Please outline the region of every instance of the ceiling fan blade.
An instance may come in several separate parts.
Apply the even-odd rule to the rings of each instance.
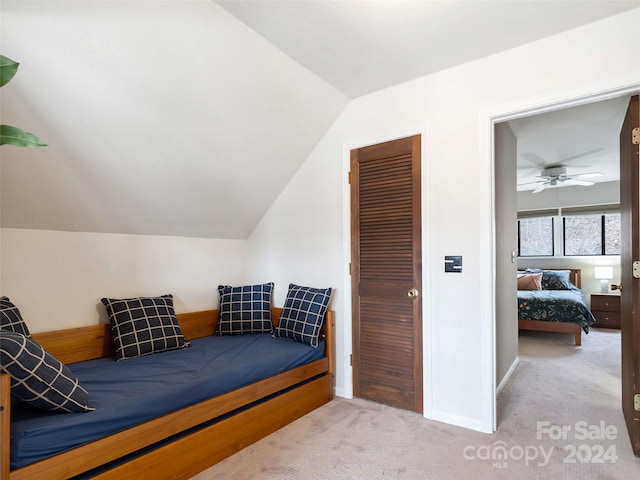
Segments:
[[[573,179],[570,178],[563,182],[564,185],[586,186],[591,186],[595,184],[595,182],[581,180]]]
[[[539,169],[545,167],[548,162],[537,154],[533,152],[524,152],[519,155],[519,156],[525,159],[535,166]]]
[[[589,172],[585,173],[580,173],[568,175],[568,179],[572,179],[576,177],[599,177],[604,175],[604,173],[600,172]]]
[[[534,190],[533,191],[532,193],[537,193],[542,192],[546,188],[548,184],[545,182]]]
[[[546,182],[543,180],[536,180],[538,181],[534,181],[518,184],[517,185],[518,187],[523,186],[535,184],[540,183]]]
[[[589,150],[585,152],[579,153],[565,158],[559,163],[564,163],[569,162],[573,160],[591,155],[600,152],[604,150],[604,148],[597,148],[595,149]]]
[[[517,168],[519,177],[528,177],[533,176],[534,173],[539,173],[540,169],[537,167],[519,167]]]

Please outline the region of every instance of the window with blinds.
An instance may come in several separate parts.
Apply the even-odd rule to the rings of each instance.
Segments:
[[[620,213],[607,213],[609,214],[577,215],[563,217],[564,256],[615,255],[621,255]]]
[[[543,217],[524,218],[518,221],[518,246],[519,256],[523,257],[534,256],[554,256],[554,224],[553,217],[547,216]]]
[[[620,218],[619,205],[614,204],[606,205],[556,208],[539,210],[523,211],[518,213],[518,242],[519,256],[523,257],[536,256],[554,256],[556,251],[561,252],[566,256],[620,255],[621,249]],[[561,225],[562,233],[559,237],[555,235],[555,228]]]

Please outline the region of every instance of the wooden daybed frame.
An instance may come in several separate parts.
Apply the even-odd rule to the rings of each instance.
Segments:
[[[549,332],[574,334],[575,346],[581,346],[581,340],[582,328],[580,325],[572,323],[534,320],[522,319],[518,319],[518,327],[520,332],[524,330],[528,331]],[[579,288],[581,287],[581,269],[551,269],[543,268],[543,270],[570,270],[570,279],[571,283]]]
[[[178,434],[183,433],[167,443],[116,464],[108,470],[91,477],[97,479],[130,480],[153,479],[187,479],[332,400],[334,396],[334,325],[335,321],[334,312],[328,310],[321,333],[326,345],[324,358],[229,392],[18,469],[10,471],[10,376],[0,374],[0,480],[47,479],[67,479],[107,464]],[[32,334],[32,338],[63,363],[69,363],[114,355],[114,345],[109,325],[99,325]],[[218,309],[176,315],[186,339],[212,335],[217,324]],[[272,308],[272,319],[276,325],[282,309]]]

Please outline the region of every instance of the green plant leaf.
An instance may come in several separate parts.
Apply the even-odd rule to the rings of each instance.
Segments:
[[[23,147],[33,147],[48,146],[41,141],[38,137],[30,133],[24,131],[19,128],[7,125],[0,125],[0,146],[5,144]]]
[[[0,87],[1,87],[8,83],[13,77],[16,73],[18,69],[19,64],[16,62],[6,57],[0,55]]]

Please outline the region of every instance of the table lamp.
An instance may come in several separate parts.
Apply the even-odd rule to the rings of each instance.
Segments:
[[[594,276],[596,279],[600,279],[601,291],[603,293],[609,292],[609,282],[613,277],[613,267],[602,266],[600,267],[595,267],[595,272]]]

